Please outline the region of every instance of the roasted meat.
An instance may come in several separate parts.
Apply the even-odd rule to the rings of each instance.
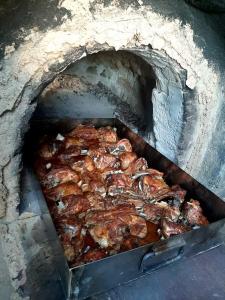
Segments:
[[[176,222],[178,219],[180,215],[180,211],[177,207],[168,205],[166,202],[158,202],[160,203],[150,204],[145,204],[143,208],[143,216],[148,220],[156,224],[158,224],[160,220],[160,219],[165,217],[172,221]]]
[[[45,176],[41,182],[46,188],[51,188],[63,183],[69,182],[70,181],[76,183],[79,181],[79,176],[72,170],[68,167],[64,166],[66,167],[56,168],[58,169],[53,169],[45,175]]]
[[[120,158],[121,164],[121,168],[122,170],[126,170],[137,158],[137,155],[133,152],[125,152],[121,154],[119,158]]]
[[[165,218],[161,220],[161,225],[160,223],[161,231],[162,235],[166,238],[170,238],[168,237],[179,234],[186,232],[190,230],[190,227],[187,226],[181,223],[177,223],[173,222],[170,220],[166,218]]]
[[[70,182],[66,182],[68,183],[63,183],[56,186],[45,191],[46,198],[51,200],[58,201],[62,199],[62,197],[63,197],[71,195],[82,195],[82,192],[80,188],[77,184]]]
[[[191,199],[191,200],[185,203],[184,206],[184,216],[187,220],[190,225],[199,225],[199,226],[208,224],[208,220],[207,219],[203,214],[202,208],[201,207],[199,201]]]
[[[120,167],[120,163],[118,159],[118,158],[113,155],[109,154],[102,154],[100,155],[96,155],[93,159],[95,167],[99,170],[102,171],[107,168],[119,169],[118,168]]]
[[[170,186],[166,183],[163,172],[150,168],[145,158],[139,157],[132,149],[132,145],[128,139],[119,139],[115,129],[108,126],[97,129],[91,125],[79,125],[67,134],[50,137],[44,136],[40,142],[36,160],[34,165],[55,224],[68,261],[71,266],[75,266],[95,260],[153,242],[190,230],[192,226],[209,224],[198,201],[192,199],[188,201],[185,190],[178,185]]]
[[[125,152],[132,152],[132,147],[129,141],[130,140],[124,139],[119,140],[116,144],[112,144],[107,147],[108,152],[111,154],[116,155],[116,156],[121,154]]]
[[[109,126],[105,127],[102,127],[98,129],[99,139],[100,142],[115,143],[117,142],[118,138],[117,134],[115,130]]]
[[[79,125],[69,133],[68,136],[82,139],[87,140],[98,140],[99,136],[99,133],[97,129],[95,129],[95,127],[91,125]]]

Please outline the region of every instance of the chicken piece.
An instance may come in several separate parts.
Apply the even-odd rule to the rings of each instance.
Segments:
[[[89,143],[87,140],[76,137],[73,137],[67,136],[65,139],[64,143],[65,147],[65,149],[68,149],[73,147],[73,148],[77,147],[79,148],[84,147],[88,147]]]
[[[183,203],[187,192],[178,185],[174,185],[171,187],[171,191],[174,192],[174,193],[177,199],[178,198],[180,201],[180,203]]]
[[[93,159],[96,157],[98,157],[107,153],[107,149],[106,149],[105,145],[100,144],[98,145],[92,145],[90,146],[87,154]]]
[[[172,192],[171,191],[169,187],[165,182],[162,177],[161,177],[157,175],[148,175],[141,177],[141,185],[139,185],[139,188],[141,188],[141,191],[146,198],[151,199],[155,199],[155,201],[158,201],[164,198],[168,197],[168,193]]]
[[[203,214],[202,208],[201,207],[199,201],[191,199],[190,201],[185,203],[184,206],[184,211],[183,209],[184,216],[187,220],[190,225],[197,225],[201,226],[202,225],[206,225],[209,223],[207,219]]]
[[[70,181],[76,183],[79,181],[79,176],[73,171],[68,167],[60,167],[62,168],[54,169],[53,169],[49,172],[45,176],[41,182],[45,187],[46,188],[51,188],[63,183],[69,182]]]
[[[86,215],[86,225],[92,228],[89,231],[94,240],[103,248],[112,247],[121,243],[125,234],[129,230],[130,234],[138,237],[143,238],[147,233],[147,229],[145,220],[135,214],[135,210],[131,207],[123,205],[109,211],[98,211],[94,213],[92,212]]]
[[[133,182],[130,176],[123,173],[119,173],[117,174],[113,174],[108,176],[107,179],[107,184],[109,188],[109,186],[126,187],[132,187]]]
[[[93,126],[91,125],[84,125],[80,124],[75,128],[68,134],[69,137],[73,137],[80,138],[86,140],[98,140],[99,134],[98,130]]]
[[[110,144],[107,148],[108,152],[111,154],[115,155],[119,155],[125,152],[132,152],[132,147],[128,139],[122,139],[120,140],[115,144],[111,145]]]
[[[128,175],[121,173],[117,173],[119,174],[113,174],[108,176],[107,181],[108,191],[108,195],[113,196],[119,195],[122,194],[132,194],[132,189],[131,189],[133,181],[132,180]]]
[[[90,207],[91,207],[91,210],[101,210],[105,209],[105,202],[101,195],[96,193],[94,193],[88,192],[84,194],[87,199],[88,199]]]
[[[60,162],[60,163],[64,164],[68,164],[72,162],[74,157],[80,156],[81,154],[82,148],[78,146],[71,146],[67,148],[63,150],[63,152],[58,155],[57,158]]]
[[[59,237],[64,249],[64,253],[67,258],[68,261],[73,261],[82,251],[84,244],[84,240],[80,234],[81,232],[81,224],[78,223],[77,219],[73,218],[60,218],[60,221],[59,219],[57,225],[57,229],[59,236]]]
[[[190,230],[190,228],[180,223],[175,223],[165,218],[161,220],[161,231],[162,235],[166,238],[170,238],[168,237],[179,234],[186,232]]]
[[[98,243],[101,248],[106,248],[115,246],[119,247],[119,246],[123,239],[123,235],[126,229],[126,225],[122,222],[120,220],[116,220],[112,221],[112,220],[108,222],[104,221],[100,222],[102,223],[97,224],[90,229],[89,231],[92,237],[95,241],[97,243]]]
[[[94,249],[90,250],[82,256],[82,260],[84,263],[93,262],[91,261],[96,261],[103,258],[107,256],[107,252],[101,249]]]
[[[134,207],[138,211],[143,207],[145,203],[142,199],[130,198],[129,195],[118,195],[120,196],[112,197],[107,197],[105,201],[106,209],[111,209],[117,206],[122,205],[126,205]]]
[[[123,251],[127,251],[135,248],[139,246],[139,239],[133,236],[129,236],[124,238],[121,244],[120,250],[121,252]]]
[[[90,202],[89,201],[85,196],[81,195],[70,195],[62,198],[58,204],[56,205],[54,215],[65,215],[69,216],[69,215],[73,216],[80,213],[85,212],[91,208]]]
[[[75,158],[71,164],[71,168],[75,171],[79,173],[82,173],[87,171],[90,172],[94,171],[95,167],[94,162],[91,157],[87,156],[79,156]]]
[[[146,204],[144,205],[143,210],[143,215],[145,218],[153,223],[158,224],[160,220],[160,219],[165,217],[172,221],[176,222],[178,219],[180,215],[180,211],[177,207],[173,207],[169,206],[166,202],[158,202],[160,203],[150,204],[152,203]]]
[[[147,234],[144,238],[140,239],[138,239],[138,246],[140,246],[151,243],[156,242],[160,240],[160,235],[158,233],[158,225],[155,224],[151,222],[148,221],[146,222],[147,226]]]
[[[118,138],[117,134],[115,130],[109,126],[105,127],[102,127],[98,129],[99,139],[100,142],[115,143],[117,142]]]
[[[45,160],[51,160],[56,154],[59,150],[60,146],[60,143],[58,142],[44,142],[40,147],[38,151],[38,156]]]
[[[146,223],[144,219],[136,215],[120,215],[119,217],[109,221],[108,220],[104,220],[100,223],[93,226],[89,231],[94,240],[99,244],[101,248],[115,247],[115,246],[119,247],[128,231],[133,236],[142,238],[146,236],[147,230]]]
[[[107,168],[119,169],[118,168],[120,167],[120,163],[118,159],[114,156],[110,154],[101,154],[103,155],[98,155],[93,158],[94,163],[96,168],[102,171]]]
[[[126,170],[137,158],[137,155],[133,152],[125,152],[121,154],[119,158],[120,158],[121,164],[121,168],[122,170]]]
[[[97,180],[91,180],[87,183],[83,183],[81,186],[82,191],[85,192],[91,192],[95,193],[94,192],[99,194],[103,197],[107,196],[106,195],[106,189],[103,183],[100,181],[96,179]]]
[[[92,211],[87,214],[85,220],[87,226],[92,225],[94,225],[100,223],[101,221],[108,220],[108,221],[111,220],[118,219],[124,215],[129,215],[136,214],[136,211],[134,207],[132,207],[129,205],[123,204],[125,205],[119,205],[119,206],[115,208],[110,210],[106,210]]]
[[[128,225],[129,229],[131,235],[134,236],[141,238],[143,238],[146,236],[147,232],[147,228],[145,219],[137,215],[126,215],[121,218],[122,217],[120,217],[123,221],[125,223]]]
[[[136,176],[135,175],[136,173],[142,171],[146,171],[144,170],[148,169],[148,165],[147,161],[143,158],[138,158],[137,160],[133,161],[125,171],[125,173],[132,175]]]
[[[57,186],[52,188],[45,191],[45,195],[47,199],[56,201],[60,201],[62,198],[63,197],[71,195],[81,195],[82,193],[81,189],[80,188],[77,184],[69,182],[65,183],[63,183]]]

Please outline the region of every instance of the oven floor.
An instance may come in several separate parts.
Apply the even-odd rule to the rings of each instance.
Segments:
[[[147,299],[156,300],[200,300],[225,299],[225,245],[221,245],[215,248],[191,258],[178,262],[174,263],[128,283],[120,286],[102,294],[97,295],[87,299],[90,300],[143,300]]]

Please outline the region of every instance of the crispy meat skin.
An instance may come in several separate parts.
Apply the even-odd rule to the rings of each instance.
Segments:
[[[92,261],[123,251],[127,250],[159,240],[162,236],[166,238],[189,230],[194,225],[204,225],[208,223],[197,200],[192,200],[185,202],[186,191],[177,185],[171,187],[166,184],[163,173],[157,170],[149,168],[147,161],[143,157],[139,157],[133,152],[131,142],[127,139],[119,140],[116,131],[110,127],[102,127],[98,129],[91,125],[79,125],[60,141],[55,138],[45,136],[41,141],[35,164],[35,168],[41,183],[43,190],[66,256],[71,266],[75,266]]]
[[[52,200],[57,201],[61,199],[66,196],[73,195],[81,195],[82,193],[81,189],[80,188],[77,184],[69,182],[67,183],[63,183],[45,191],[46,198]]]
[[[121,164],[121,168],[122,170],[126,170],[137,158],[137,157],[136,153],[132,152],[125,152],[121,154],[119,158],[120,158]]]
[[[143,208],[143,212],[147,220],[148,220],[156,224],[158,224],[160,219],[165,217],[172,221],[176,222],[178,219],[180,215],[180,210],[176,207],[175,206],[173,207],[169,205],[165,202],[158,202],[160,203],[150,204],[145,204]]]
[[[102,127],[98,129],[99,139],[100,142],[115,143],[117,142],[118,138],[117,134],[111,127],[107,126],[108,127]]]
[[[191,199],[190,201],[185,203],[184,208],[184,215],[191,226],[192,225],[207,225],[208,223],[208,221],[204,215],[201,207],[199,201]]]
[[[98,140],[99,134],[99,133],[95,128],[94,126],[90,125],[79,125],[69,133],[68,136],[73,137],[80,138],[86,140]]]
[[[76,183],[79,181],[79,176],[72,170],[68,167],[60,167],[62,168],[53,169],[45,175],[44,179],[42,180],[42,184],[47,188],[55,187],[56,186],[60,184],[65,183],[70,181]]]
[[[161,220],[161,231],[163,235],[165,238],[169,238],[171,236],[183,233],[189,230],[190,230],[190,228],[183,224],[173,222],[165,218]]]
[[[91,212],[86,215],[86,225],[91,227],[90,231],[91,235],[96,242],[103,248],[111,247],[115,245],[119,245],[123,241],[123,237],[127,230],[129,230],[130,234],[138,237],[143,238],[147,235],[147,230],[146,223],[144,219],[136,215],[136,212],[134,208],[130,206],[124,204],[116,207],[110,210],[106,210]]]

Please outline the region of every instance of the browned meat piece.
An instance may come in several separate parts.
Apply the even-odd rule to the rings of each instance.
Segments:
[[[161,231],[162,235],[166,238],[169,238],[171,236],[183,233],[190,230],[190,228],[182,224],[176,223],[173,222],[165,218],[166,219],[162,219],[161,224]]]
[[[171,187],[171,191],[174,192],[174,196],[180,200],[180,203],[183,203],[187,192],[178,185],[174,185]]]
[[[84,261],[86,263],[98,260],[103,258],[107,256],[107,254],[104,250],[100,249],[92,249],[94,250],[90,250],[82,256],[82,261]]]
[[[129,229],[130,234],[142,238],[147,234],[147,229],[145,220],[139,216],[135,215],[133,208],[124,206],[120,205],[122,206],[116,208],[109,211],[98,211],[94,213],[92,212],[86,215],[86,225],[91,226],[90,233],[94,240],[103,248],[112,247],[116,245],[118,246],[123,240],[123,237]]]
[[[64,143],[66,149],[68,149],[72,147],[74,148],[75,147],[81,147],[79,148],[83,147],[88,146],[89,143],[85,140],[80,138],[74,137],[66,137]]]
[[[124,224],[120,221],[114,221],[110,220],[112,221],[106,222],[107,221],[94,225],[89,231],[96,243],[98,243],[101,248],[106,248],[115,246],[115,244],[118,248],[123,239],[123,233],[124,233],[126,229],[126,225]]]
[[[87,183],[83,183],[81,186],[82,191],[85,192],[91,192],[95,193],[93,192],[100,194],[103,198],[106,194],[106,189],[104,185],[101,181],[96,180],[92,180]]]
[[[83,173],[83,172],[87,171],[91,172],[94,171],[95,167],[93,160],[88,156],[79,156],[75,158],[71,164],[71,168],[75,171],[79,173]]]
[[[159,229],[158,225],[155,224],[151,222],[148,221],[146,222],[147,226],[147,235],[143,238],[138,240],[138,244],[139,246],[154,242],[158,241],[159,239],[160,241],[160,235],[158,233],[158,227]]]
[[[45,176],[41,182],[46,188],[51,188],[63,183],[69,182],[70,181],[76,183],[79,181],[79,176],[73,171],[68,167],[60,167],[62,168],[54,169],[53,169],[49,172]]]
[[[58,215],[62,215],[73,216],[80,213],[85,212],[89,209],[91,208],[90,202],[89,201],[85,196],[79,195],[68,195],[70,196],[63,197],[58,204],[59,205],[56,205],[54,210],[57,211],[53,214]]]
[[[108,176],[107,181],[107,185],[109,186],[126,187],[132,187],[132,184],[133,182],[130,176],[123,173],[119,173],[117,174],[113,174]]]
[[[101,210],[105,208],[105,204],[104,200],[101,195],[96,193],[92,193],[88,192],[89,193],[85,193],[85,196],[88,200],[92,210]]]
[[[95,129],[95,127],[91,125],[79,125],[69,133],[68,136],[73,137],[80,138],[86,140],[98,140],[99,134],[97,129]]]
[[[112,143],[116,143],[118,139],[116,131],[111,128],[112,127],[106,126],[108,127],[102,127],[98,129],[99,137],[99,141],[102,142]]]
[[[150,199],[154,199],[157,201],[167,197],[169,192],[171,191],[169,187],[165,182],[162,177],[158,176],[159,175],[153,176],[155,175],[147,175],[142,177],[141,178],[141,191],[146,198]]]
[[[146,170],[148,167],[147,161],[143,158],[138,158],[137,160],[133,161],[130,165],[125,171],[125,173],[132,175],[135,175],[137,172]]]
[[[89,147],[88,154],[90,157],[94,159],[96,157],[98,157],[107,153],[106,147],[103,145],[93,145]]]
[[[107,180],[108,190],[108,195],[113,196],[119,195],[122,194],[128,194],[128,195],[132,194],[132,189],[131,189],[133,181],[132,180],[129,175],[123,174],[124,173],[119,173],[117,174],[113,174],[108,176]]]
[[[124,152],[132,152],[132,147],[129,141],[130,140],[124,139],[120,139],[122,140],[119,140],[116,144],[110,145],[107,147],[107,151],[108,150],[110,154],[117,155],[122,154]]]
[[[51,200],[58,201],[62,199],[62,197],[68,196],[71,195],[81,195],[82,193],[81,189],[80,188],[77,184],[69,182],[68,183],[64,183],[52,188],[45,191],[46,198]]]
[[[121,169],[124,170],[128,168],[137,158],[137,155],[133,152],[125,152],[120,155],[121,167]]]
[[[185,203],[184,206],[184,217],[186,218],[190,225],[199,225],[199,226],[208,224],[208,220],[207,219],[203,214],[202,208],[201,207],[199,201],[191,199],[190,201]]]
[[[136,211],[134,207],[132,207],[129,205],[123,204],[125,205],[120,205],[117,207],[113,209],[109,210],[105,210],[93,211],[89,212],[86,216],[86,224],[89,225],[94,225],[99,223],[102,221],[107,220],[111,220],[118,219],[119,217],[128,214],[126,215],[136,214]]]
[[[135,215],[126,215],[122,218],[123,222],[124,222],[128,225],[130,233],[132,236],[136,236],[140,238],[144,238],[146,236],[147,232],[147,228],[145,219],[139,216]]]
[[[57,156],[58,160],[63,164],[67,164],[73,161],[73,158],[81,155],[81,147],[77,146],[70,146],[69,148],[65,149],[64,150],[64,151]]]
[[[90,230],[90,233],[93,238],[102,248],[106,248],[116,246],[119,248],[119,246],[123,240],[127,232],[130,232],[131,235],[142,238],[146,236],[147,230],[146,223],[144,219],[138,216],[134,215],[124,215],[116,219],[108,221],[106,220],[93,226]]]
[[[107,168],[111,168],[116,169],[120,167],[120,163],[118,159],[114,156],[110,154],[101,154],[103,155],[98,155],[93,158],[94,163],[96,168],[102,171]]]
[[[72,261],[81,253],[84,246],[84,240],[81,235],[81,224],[79,224],[77,220],[73,218],[60,218],[60,220],[57,220],[57,230],[59,234],[60,239],[64,249],[65,256],[66,256],[68,261]]]
[[[143,217],[144,215],[146,219],[156,224],[158,224],[160,219],[164,217],[166,217],[172,221],[176,222],[178,219],[180,215],[180,211],[177,207],[173,207],[169,206],[166,202],[158,202],[160,203],[150,204],[145,204],[143,208]]]
[[[40,147],[38,153],[41,158],[45,160],[50,160],[55,156],[58,151],[60,147],[60,144],[55,142],[44,142]]]
[[[127,251],[135,248],[139,246],[139,239],[133,236],[129,236],[129,237],[124,238],[121,245],[120,250],[123,251]]]
[[[124,195],[119,195],[115,197],[106,196],[108,197],[105,198],[105,209],[109,210],[121,205],[125,205],[129,207],[129,206],[134,208],[138,211],[144,206],[145,202],[141,199],[130,198],[129,195],[126,195],[122,194]]]

